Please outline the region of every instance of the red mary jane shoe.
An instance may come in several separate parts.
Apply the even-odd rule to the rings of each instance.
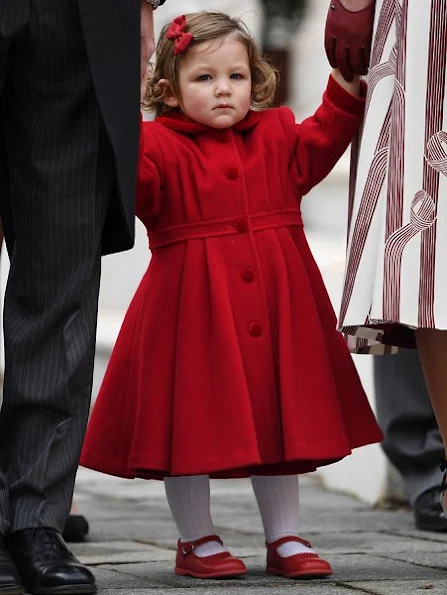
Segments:
[[[192,542],[184,542],[178,541],[175,573],[180,575],[206,579],[231,578],[245,574],[247,569],[243,561],[234,557],[228,552],[224,552],[204,557],[199,557],[194,554],[194,549],[200,545],[209,542],[216,541],[223,545],[222,540],[216,535],[210,535]]]
[[[277,540],[274,542],[267,544],[267,565],[266,572],[270,574],[281,575],[290,578],[304,578],[302,579],[324,577],[332,574],[332,569],[329,563],[314,553],[303,553],[284,558],[278,554],[277,548],[283,544],[292,541],[297,541],[311,548],[310,543],[296,536],[289,536]]]

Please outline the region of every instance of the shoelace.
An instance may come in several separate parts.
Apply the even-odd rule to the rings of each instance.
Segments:
[[[62,554],[66,555],[66,549],[57,537],[51,530],[33,529],[32,537],[34,542],[37,542],[37,546],[34,551],[36,554],[41,553],[45,553],[51,550],[58,551]],[[37,535],[38,539],[35,539]]]

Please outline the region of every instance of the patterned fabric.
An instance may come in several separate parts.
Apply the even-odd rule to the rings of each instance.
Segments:
[[[447,329],[447,279],[444,268],[447,251],[447,201],[441,198],[447,196],[447,139],[446,78],[447,52],[447,0],[378,0],[367,103],[367,113],[359,151],[354,146],[351,176],[347,261],[339,323],[341,330],[351,336],[349,342],[353,352],[383,353],[394,351],[399,347],[414,347],[414,329],[421,327]]]

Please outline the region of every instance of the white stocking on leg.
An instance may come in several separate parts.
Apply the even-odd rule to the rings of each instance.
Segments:
[[[299,500],[298,476],[294,475],[287,476],[252,476],[251,479],[261,516],[267,543],[271,543],[281,538],[289,536],[298,536]],[[313,550],[298,542],[291,541],[285,543],[278,547],[277,552],[282,557],[287,557],[302,553],[313,553]]]
[[[168,503],[182,542],[190,542],[215,533],[210,512],[210,492],[209,477],[205,475],[195,476],[167,477],[164,481]],[[227,551],[219,542],[213,541],[199,546],[194,550],[194,554],[200,557],[204,557]]]

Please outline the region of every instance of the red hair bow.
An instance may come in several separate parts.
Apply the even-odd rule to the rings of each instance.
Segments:
[[[178,55],[186,50],[191,42],[195,38],[190,34],[185,32],[185,28],[187,24],[186,17],[183,15],[178,17],[172,22],[167,31],[166,35],[167,39],[174,40],[174,54]]]

